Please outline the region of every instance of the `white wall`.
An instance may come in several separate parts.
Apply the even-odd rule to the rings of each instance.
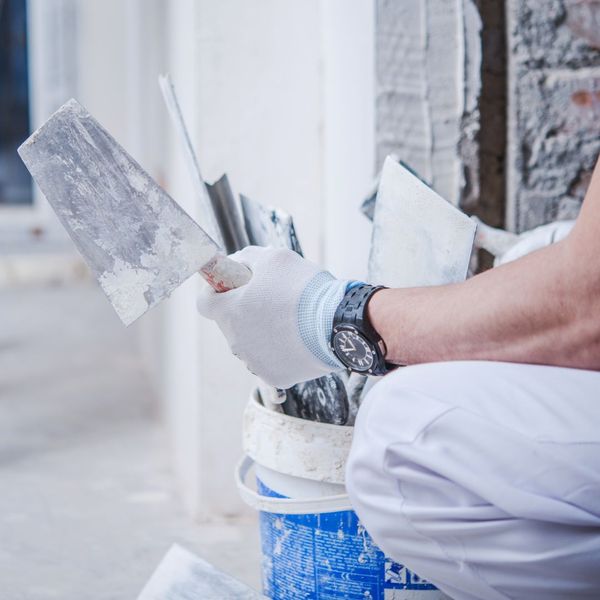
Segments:
[[[293,214],[305,255],[333,267],[345,276],[364,276],[370,231],[357,208],[372,179],[374,158],[373,111],[373,2],[362,0],[351,4],[325,0],[245,2],[241,0],[174,0],[168,3],[168,63],[197,147],[202,172],[209,182],[227,172],[235,189],[265,203],[280,206]],[[242,508],[233,484],[232,469],[241,454],[241,415],[253,382],[241,363],[232,357],[217,327],[195,315],[194,298],[199,281],[188,281],[166,305],[167,335],[165,398],[179,476],[188,506],[200,519],[239,513]],[[178,146],[169,140],[168,185],[171,193],[193,214],[197,208]]]
[[[202,172],[209,182],[227,172],[235,188],[261,201],[281,206],[293,212],[307,253],[318,259],[321,220],[319,47],[318,6],[316,0],[300,3],[224,1],[220,2],[180,0],[169,4],[169,67],[182,102],[184,113],[194,134]],[[197,283],[191,281],[175,295],[167,309],[169,349],[166,397],[179,471],[188,504],[200,518],[236,513],[242,508],[233,484],[232,469],[241,455],[241,414],[253,383],[244,366],[231,355],[216,325],[199,318],[195,312],[194,299]],[[172,146],[169,183],[176,198],[193,211],[195,197],[189,187],[189,179],[177,146]]]
[[[322,186],[325,203],[323,241],[323,261],[336,276],[357,279],[366,277],[370,241],[371,225],[357,209],[371,188],[374,175],[375,153],[375,2],[366,0],[349,3],[344,0],[322,0],[321,5],[321,39],[322,49],[323,145]]]

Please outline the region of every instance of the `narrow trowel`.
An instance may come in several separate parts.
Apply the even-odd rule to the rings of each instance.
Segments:
[[[76,100],[70,99],[19,147],[18,151],[26,166],[82,255],[122,321],[128,325],[168,295],[197,270],[218,292],[240,287],[250,279],[250,271],[244,266],[225,257],[220,247],[144,170],[117,142]]]

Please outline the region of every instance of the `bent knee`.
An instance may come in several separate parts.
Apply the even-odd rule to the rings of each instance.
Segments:
[[[355,425],[353,449],[359,446],[374,448],[381,446],[380,450],[392,443],[412,443],[431,422],[447,411],[453,408],[453,405],[430,389],[429,384],[432,378],[433,365],[424,365],[417,367],[409,367],[385,377],[373,387],[364,400],[358,413]]]
[[[384,378],[370,391],[360,409],[356,420],[353,441],[346,468],[346,486],[353,506],[371,534],[376,539],[385,535],[385,531],[378,532],[379,525],[384,529],[390,521],[377,517],[389,510],[391,518],[398,518],[400,504],[407,510],[412,505],[426,510],[425,504],[431,503],[431,508],[449,507],[456,492],[450,474],[453,470],[454,452],[446,452],[463,443],[460,419],[446,417],[457,408],[456,404],[441,397],[432,384],[440,372],[447,373],[447,363],[436,363],[403,369]],[[440,465],[446,466],[444,475],[437,470]],[[436,435],[428,435],[435,429]],[[427,513],[417,510],[415,514]],[[410,519],[418,518],[411,514]]]
[[[346,468],[346,486],[352,505],[369,532],[379,545],[385,545],[386,530],[389,534],[390,519],[396,520],[398,528],[404,523],[408,532],[412,527],[406,519],[399,519],[401,500],[396,469],[390,462],[396,461],[398,455],[395,449],[399,446],[410,446],[428,426],[452,407],[416,389],[400,385],[390,376],[381,381],[371,390],[361,407],[355,426],[353,441]],[[420,470],[420,465],[412,463],[405,466],[410,470]]]

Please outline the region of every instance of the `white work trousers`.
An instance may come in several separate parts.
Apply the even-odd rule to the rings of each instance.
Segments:
[[[600,599],[600,373],[573,369],[492,362],[471,361],[426,364],[399,369],[386,377],[371,390],[359,412],[347,472],[347,489],[357,514],[377,544],[388,555],[430,581],[455,600],[553,600]]]

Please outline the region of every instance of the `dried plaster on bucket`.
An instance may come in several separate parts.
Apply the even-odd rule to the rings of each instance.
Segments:
[[[292,417],[269,410],[260,405],[256,394],[253,394],[244,414],[244,425],[243,444],[245,452],[259,464],[283,473],[312,480],[343,484],[346,460],[351,446],[353,431],[352,427],[325,424]]]

